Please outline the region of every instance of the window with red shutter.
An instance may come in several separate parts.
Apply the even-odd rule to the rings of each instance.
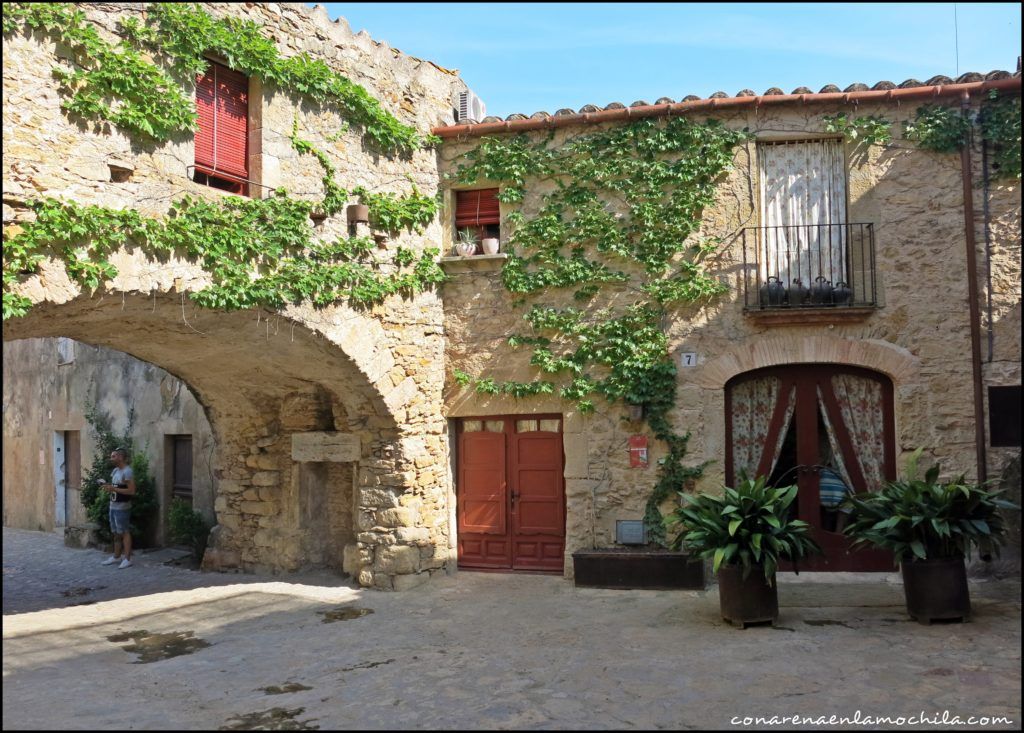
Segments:
[[[236,193],[247,194],[248,188],[246,181],[249,177],[248,158],[248,78],[243,74],[211,61],[207,71],[196,79],[196,103],[199,127],[195,139],[195,155],[196,181]]]
[[[489,237],[500,238],[500,222],[499,203],[497,198],[498,188],[467,191],[456,191],[455,226],[457,231],[468,230],[474,232],[479,240]],[[478,253],[481,251],[478,243]]]

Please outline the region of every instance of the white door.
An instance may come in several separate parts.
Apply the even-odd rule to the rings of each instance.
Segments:
[[[55,508],[54,523],[55,527],[65,527],[67,522],[66,509],[67,494],[66,475],[66,449],[64,432],[55,432],[53,438],[54,459],[53,464],[55,491]]]

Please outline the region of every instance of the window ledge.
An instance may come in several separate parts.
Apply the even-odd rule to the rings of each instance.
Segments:
[[[766,325],[819,324],[828,324],[865,321],[878,310],[878,306],[834,306],[830,307],[770,308],[766,309],[748,308],[744,309],[744,315]]]
[[[499,253],[491,255],[484,254],[465,256],[456,256],[442,257],[439,264],[446,273],[455,273],[489,271],[496,271],[501,269],[509,256],[505,253]]]

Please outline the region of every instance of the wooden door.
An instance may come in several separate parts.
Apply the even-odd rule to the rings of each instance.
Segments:
[[[814,538],[821,545],[824,554],[801,562],[798,569],[816,571],[892,571],[892,554],[873,550],[852,551],[850,540],[834,526],[838,514],[823,507],[820,496],[821,456],[830,452],[833,439],[853,491],[862,494],[870,489],[846,416],[833,383],[837,376],[847,376],[877,384],[880,402],[878,431],[884,442],[884,456],[874,458],[876,479],[895,479],[894,419],[891,382],[884,376],[869,370],[843,366],[810,364],[775,367],[746,374],[731,382],[727,391],[727,480],[732,486],[739,472],[733,464],[733,388],[749,379],[774,380],[777,395],[761,450],[755,475],[768,475],[770,484],[780,486],[798,484],[796,516],[811,525]]]
[[[501,416],[460,420],[458,428],[458,476],[457,493],[459,567],[481,568],[562,572],[563,567],[565,524],[564,460],[559,416]]]

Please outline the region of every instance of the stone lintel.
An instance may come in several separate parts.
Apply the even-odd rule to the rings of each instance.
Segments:
[[[330,432],[305,432],[292,434],[292,459],[297,462],[348,462],[357,461],[360,457],[360,442],[358,436],[350,433]]]

